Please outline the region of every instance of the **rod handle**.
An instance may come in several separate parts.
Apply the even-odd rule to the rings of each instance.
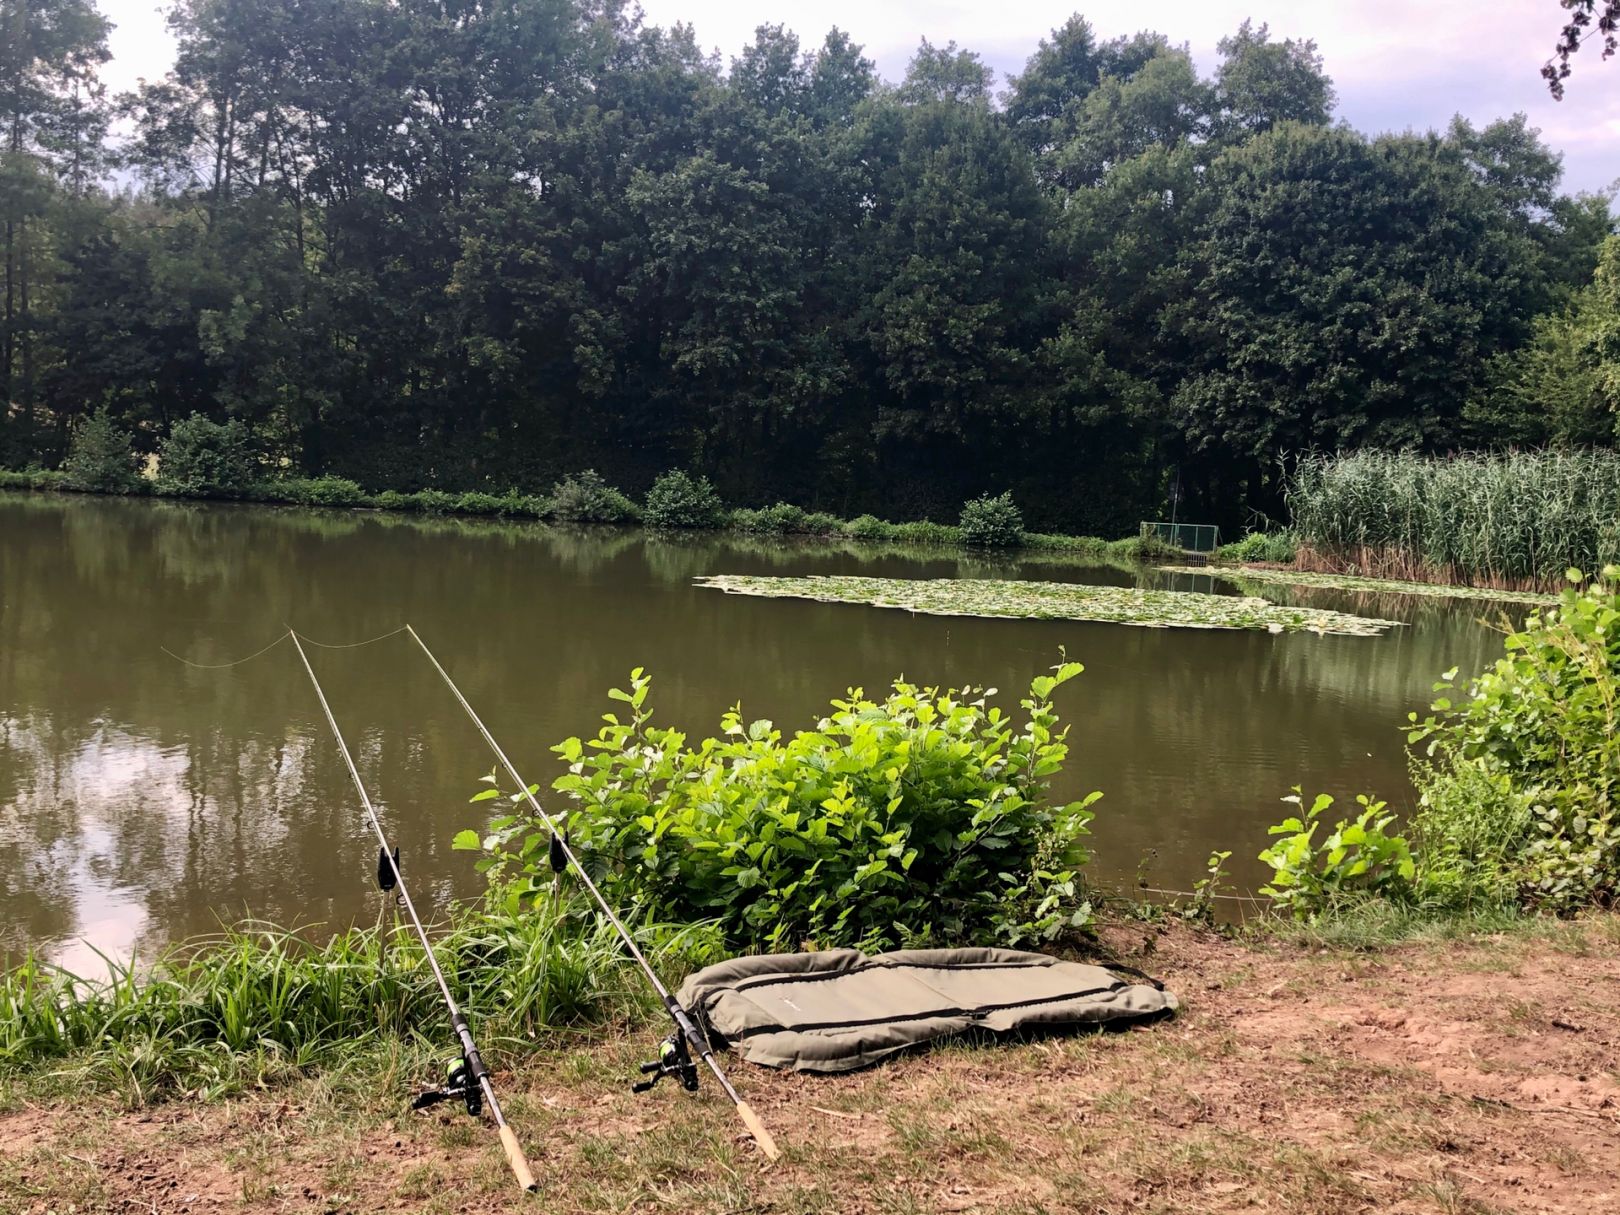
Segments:
[[[536,1192],[538,1185],[515,1133],[510,1126],[504,1125],[499,1128],[499,1136],[513,1174],[523,1189],[528,1192]]]
[[[746,1101],[738,1100],[736,1104],[737,1111],[746,1127],[768,1159],[773,1161],[779,1159],[780,1153],[770,1133]]]

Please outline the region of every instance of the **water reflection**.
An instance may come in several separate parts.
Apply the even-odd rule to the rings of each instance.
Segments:
[[[1288,785],[1409,798],[1399,725],[1447,665],[1480,666],[1498,643],[1478,622],[1488,605],[1384,597],[1374,614],[1409,622],[1381,639],[1161,630],[1078,623],[940,618],[843,605],[730,596],[691,585],[697,575],[720,573],[859,573],[904,577],[995,576],[1130,583],[1127,569],[1074,567],[1045,554],[1009,559],[746,537],[649,537],[626,531],[364,514],[0,494],[0,951],[39,946],[82,962],[87,944],[122,955],[248,912],[286,922],[337,924],[375,913],[372,845],[303,674],[286,645],[226,670],[187,667],[162,651],[219,664],[253,653],[290,623],[323,642],[353,642],[414,622],[521,764],[548,781],[555,769],[547,747],[569,733],[590,732],[631,666],[648,667],[659,714],[687,731],[711,731],[731,703],[792,729],[852,684],[876,689],[892,678],[995,685],[1010,694],[1066,650],[1089,668],[1060,694],[1076,754],[1061,793],[1104,790],[1095,833],[1101,875],[1124,879],[1152,849],[1156,884],[1185,886],[1213,847],[1234,848],[1240,880],[1257,878],[1253,857]],[[311,655],[427,911],[478,888],[468,857],[448,850],[454,831],[478,820],[467,799],[487,762],[475,735],[407,638]],[[1346,610],[1370,610],[1356,596],[1337,593],[1308,600]]]

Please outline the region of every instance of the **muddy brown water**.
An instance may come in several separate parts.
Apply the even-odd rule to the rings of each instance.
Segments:
[[[693,586],[697,575],[853,573],[892,577],[991,576],[1164,585],[1164,576],[1114,568],[713,536],[668,539],[642,533],[245,506],[0,493],[0,954],[35,948],[74,966],[99,966],[91,949],[125,957],[249,914],[282,923],[337,925],[376,917],[375,849],[296,654],[286,644],[226,670],[185,665],[225,663],[256,652],[289,624],[324,643],[354,643],[414,623],[528,776],[548,785],[559,769],[548,747],[570,734],[591,733],[632,666],[647,667],[659,717],[688,731],[712,733],[731,704],[788,729],[806,725],[850,685],[879,690],[900,673],[917,682],[999,687],[1006,706],[1066,649],[1087,671],[1057,694],[1073,750],[1059,794],[1105,793],[1096,808],[1094,877],[1129,886],[1143,863],[1151,885],[1188,889],[1213,849],[1232,849],[1235,882],[1251,889],[1263,876],[1255,858],[1291,784],[1348,798],[1372,790],[1402,809],[1411,802],[1401,724],[1447,666],[1481,667],[1500,644],[1483,620],[1500,609],[1480,602],[1312,594],[1308,602],[1406,621],[1379,638],[1142,628],[1107,624],[932,617],[870,607],[739,597]],[[429,913],[480,889],[471,855],[450,850],[453,834],[482,820],[468,800],[491,765],[476,734],[407,637],[310,653],[403,859],[416,899]],[[1221,589],[1219,583],[1181,578],[1180,589]]]

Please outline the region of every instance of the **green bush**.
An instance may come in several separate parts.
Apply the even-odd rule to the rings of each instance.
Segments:
[[[834,516],[824,513],[810,513],[797,506],[785,503],[778,503],[772,506],[757,510],[739,508],[731,513],[729,524],[733,529],[746,533],[780,535],[793,534],[816,535],[829,535],[842,531],[842,522]]]
[[[1155,535],[1129,537],[1107,543],[1105,550],[1107,556],[1143,564],[1165,561],[1182,562],[1186,555],[1173,545]]]
[[[1078,557],[1092,559],[1108,559],[1111,551],[1109,542],[1096,537],[1081,537],[1056,534],[1025,533],[1025,547],[1048,551],[1072,553]]]
[[[458,496],[447,491],[436,489],[423,489],[410,496],[416,510],[426,514],[439,515],[452,513],[456,508]]]
[[[629,497],[607,483],[594,469],[587,469],[555,483],[549,497],[549,517],[561,522],[602,523],[632,523],[641,517],[641,511]]]
[[[1258,562],[1288,564],[1296,559],[1296,542],[1291,531],[1284,530],[1276,533],[1249,532],[1241,540],[1218,547],[1212,556],[1218,561],[1249,563]]]
[[[961,543],[972,546],[1009,548],[1022,546],[1024,539],[1022,515],[1009,492],[995,497],[985,495],[965,503],[961,512],[958,531]]]
[[[725,520],[726,512],[720,497],[706,477],[694,477],[683,470],[675,469],[658,476],[645,499],[644,517],[648,526],[671,529],[719,527]]]
[[[1424,859],[1426,884],[1436,900],[1457,903],[1512,887],[1528,905],[1562,912],[1591,902],[1612,903],[1620,889],[1620,570],[1609,566],[1597,583],[1566,588],[1558,605],[1531,614],[1522,629],[1507,635],[1504,657],[1459,690],[1453,669],[1435,687],[1441,694],[1423,721],[1411,714],[1409,743],[1426,743],[1415,773],[1421,797],[1414,827]]]
[[[323,507],[347,507],[367,504],[368,497],[358,484],[345,478],[333,476],[325,476],[311,479],[298,478],[286,479],[270,483],[265,487],[278,500],[299,505]]]
[[[502,496],[501,515],[512,518],[542,519],[550,513],[551,505],[549,498],[539,495],[528,495],[514,489]]]
[[[138,472],[139,460],[133,451],[131,434],[119,427],[104,406],[82,422],[73,434],[64,468],[67,486],[84,491],[106,493],[131,493],[144,485]]]
[[[369,504],[378,509],[401,511],[408,511],[416,509],[414,495],[391,489],[373,495]]]
[[[898,682],[882,701],[853,690],[813,729],[786,738],[767,720],[745,724],[736,709],[724,715],[721,736],[688,747],[684,733],[652,724],[647,675],[632,671],[630,690],[609,692],[627,707],[588,742],[573,737],[555,748],[569,768],[553,785],[573,803],[566,818],[571,839],[611,900],[665,920],[714,920],[737,948],[793,949],[809,942],[824,946],[1047,940],[1089,921],[1078,873],[1089,857],[1082,843],[1097,795],[1065,805],[1052,805],[1047,790],[1068,752],[1050,696],[1082,668],[1069,662],[1032,682],[1020,727],[975,688],[952,693]],[[516,799],[517,811],[493,819],[487,836],[463,831],[454,846],[487,850],[491,880],[545,900],[551,884],[545,830]],[[474,800],[499,797],[492,787]]]
[[[960,530],[953,526],[927,521],[913,521],[895,525],[891,538],[899,542],[947,546],[960,544]]]
[[[864,514],[842,525],[843,534],[855,539],[873,541],[892,540],[895,536],[895,525],[869,514]]]
[[[218,424],[197,412],[175,424],[160,449],[157,487],[164,494],[198,497],[240,497],[245,495],[258,479],[259,463],[248,428],[238,419]]]
[[[468,491],[463,493],[456,499],[454,510],[458,514],[477,515],[498,515],[504,513],[509,503],[506,498],[480,491]]]
[[[64,471],[39,469],[35,468],[18,471],[0,470],[0,489],[45,490],[58,490],[71,488],[68,476]]]
[[[1395,814],[1386,812],[1386,803],[1358,795],[1359,815],[1337,822],[1320,842],[1314,837],[1324,821],[1321,816],[1335,804],[1331,796],[1320,793],[1306,810],[1300,786],[1295,786],[1291,795],[1282,799],[1299,807],[1303,813],[1268,829],[1270,835],[1284,837],[1258,855],[1273,871],[1270,883],[1260,891],[1301,920],[1351,903],[1376,897],[1403,898],[1410,894],[1415,867],[1408,841],[1401,835],[1387,833]]]

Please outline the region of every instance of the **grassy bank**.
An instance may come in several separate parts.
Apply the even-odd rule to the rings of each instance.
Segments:
[[[353,1065],[374,1066],[377,1057],[425,1043],[449,1049],[442,999],[414,932],[397,923],[330,935],[247,923],[215,936],[184,942],[140,963],[110,963],[102,975],[75,975],[29,957],[0,976],[0,1076],[46,1075],[117,1095],[130,1105],[184,1095],[215,1097]],[[436,957],[461,1005],[480,1027],[481,1045],[495,1059],[522,1053],[558,1036],[638,1017],[653,1006],[611,928],[594,916],[542,904],[520,916],[467,906],[433,932]],[[675,976],[715,955],[713,933],[643,925],[638,934],[644,949]]]
[[[364,1066],[317,1074],[214,1102],[180,1101],[132,1112],[96,1093],[0,1080],[0,1209],[15,1211],[231,1210],[250,1215],[398,1209],[442,1215],[452,1212],[685,1210],[707,1215],[744,1211],[807,1215],[835,1212],[1270,1212],[1313,1215],[1382,1208],[1410,1215],[1600,1209],[1620,1185],[1620,1143],[1602,992],[1620,980],[1620,930],[1612,916],[1461,940],[1416,942],[1377,953],[1232,939],[1180,926],[1105,926],[1100,950],[1162,976],[1183,1001],[1177,1020],[1122,1034],[1060,1037],[994,1046],[963,1042],[843,1077],[796,1076],[733,1065],[733,1078],[785,1151],[779,1164],[763,1166],[712,1083],[694,1097],[666,1086],[643,1098],[627,1091],[651,1035],[607,1025],[509,1057],[496,1076],[509,1116],[539,1166],[542,1193],[525,1199],[514,1192],[492,1133],[449,1106],[414,1115],[405,1106],[432,1063],[405,1044],[379,1044]]]
[[[480,491],[452,492],[438,490],[369,492],[351,480],[333,477],[256,481],[232,493],[167,492],[159,481],[144,478],[116,491],[83,487],[61,470],[0,471],[0,490],[106,494],[206,501],[231,501],[337,509],[384,511],[428,517],[475,518],[633,526],[646,524],[644,508],[616,490],[599,484],[580,487],[578,477],[559,484],[552,494],[529,494],[514,490],[498,495]],[[766,509],[720,508],[698,525],[663,528],[668,531],[722,531],[742,536],[826,538],[899,546],[953,548],[971,551],[1007,550],[1106,562],[1147,562],[1181,557],[1180,551],[1156,541],[1133,536],[1109,541],[1102,538],[1018,531],[1012,543],[980,544],[965,536],[961,526],[928,521],[892,522],[866,515],[847,520],[783,503]]]

